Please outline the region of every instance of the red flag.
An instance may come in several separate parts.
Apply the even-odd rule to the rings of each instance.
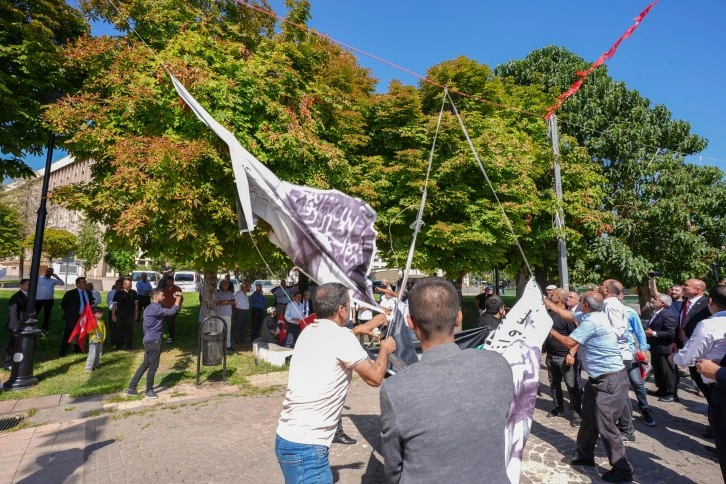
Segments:
[[[97,327],[94,315],[90,304],[86,304],[67,343],[78,344],[83,351],[84,349],[85,340],[87,333],[94,331]]]
[[[630,36],[653,7],[660,1],[656,0],[644,10],[635,18],[635,22],[610,48],[607,52],[603,54],[585,71],[578,71],[576,74],[579,78],[569,89],[557,97],[556,101],[548,110],[545,119],[549,119],[564,102],[578,91],[584,81],[589,75],[593,71],[607,60],[611,59],[614,55],[621,42]]]
[[[301,332],[309,325],[313,323],[317,317],[315,312],[306,317],[300,320],[300,326]]]

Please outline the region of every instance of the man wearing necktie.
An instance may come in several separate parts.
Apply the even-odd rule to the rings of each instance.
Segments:
[[[303,316],[308,317],[311,313],[310,292],[306,290],[303,294],[302,304],[303,306]]]
[[[682,349],[693,334],[698,324],[711,316],[708,306],[708,297],[704,296],[706,286],[704,281],[697,279],[690,279],[683,284],[683,291],[685,298],[679,318],[676,338],[676,342],[671,347],[671,353],[675,354],[677,350]],[[707,400],[710,400],[710,388],[704,384],[701,376],[697,371],[695,366],[689,366],[689,372],[692,379]],[[678,386],[679,374],[676,370],[676,390]]]
[[[75,280],[76,288],[65,293],[61,301],[61,306],[65,323],[64,334],[61,343],[59,354],[62,358],[68,351],[69,345],[68,341],[83,310],[86,304],[90,304],[93,299],[92,294],[87,289],[87,283],[85,277],[80,277]],[[78,345],[74,345],[74,353],[80,353],[81,349]]]

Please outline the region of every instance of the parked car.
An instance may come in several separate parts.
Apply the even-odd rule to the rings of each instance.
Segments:
[[[146,272],[147,281],[151,283],[153,289],[156,287],[161,277],[162,277],[160,273],[152,271],[133,271],[131,275],[132,287],[133,290],[136,290],[136,285],[139,280],[141,280],[141,274]]]
[[[202,285],[202,279],[201,275],[195,272],[187,271],[177,271],[174,275],[174,284],[181,288],[183,292],[197,292]]]
[[[279,285],[279,280],[255,280],[250,287],[252,291],[256,290],[257,285],[262,285],[263,294],[271,294],[272,289],[273,289]]]

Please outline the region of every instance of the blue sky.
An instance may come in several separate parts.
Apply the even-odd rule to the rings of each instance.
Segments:
[[[509,60],[523,58],[532,50],[552,44],[562,46],[592,62],[609,48],[633,22],[633,18],[649,4],[651,0],[611,0],[607,2],[511,0],[507,1],[459,0],[440,1],[372,0],[354,2],[349,0],[312,0],[312,27],[341,41],[423,75],[429,67],[460,55],[465,55],[493,67]],[[700,156],[692,157],[688,161],[717,166],[726,172],[726,97],[724,91],[726,41],[722,24],[726,14],[726,2],[707,0],[660,0],[631,37],[623,42],[614,58],[607,63],[610,75],[637,90],[654,103],[666,104],[675,117],[689,121],[694,132],[707,138],[710,146]],[[396,78],[407,84],[417,84],[416,78],[366,57],[358,56],[362,65],[369,68],[379,81],[379,91],[385,91],[390,80]],[[94,36],[113,32],[107,25],[93,25]],[[276,12],[284,16],[283,0],[268,0]],[[34,168],[42,167],[43,157],[30,160]]]

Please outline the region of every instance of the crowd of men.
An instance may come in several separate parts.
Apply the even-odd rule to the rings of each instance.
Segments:
[[[454,342],[454,329],[463,322],[459,294],[451,282],[435,277],[422,279],[400,295],[389,287],[378,290],[384,295],[381,305],[390,308],[400,296],[409,328],[422,345],[421,361],[384,380],[395,345],[393,338],[381,339],[379,355],[373,360],[357,340],[362,334],[380,340],[379,328],[390,322],[384,313],[352,326],[352,304],[346,287],[337,283],[322,284],[311,302],[309,292],[289,288],[284,281],[273,290],[276,305],[268,312],[260,284],[248,297],[249,287],[246,283],[235,293],[228,277],[219,283],[216,299],[217,313],[227,327],[227,346],[245,341],[247,313],[252,313],[251,339],[256,339],[261,331],[277,331],[278,326],[261,325],[265,313],[279,316],[295,351],[274,445],[285,482],[333,482],[327,456],[332,442],[356,443],[342,431],[341,412],[353,372],[369,385],[381,387],[382,451],[386,476],[392,482],[448,482],[453,475],[460,482],[508,482],[505,463],[504,427],[514,392],[510,367],[499,353],[480,350],[461,350]],[[594,448],[600,436],[612,468],[601,476],[607,482],[630,482],[635,475],[624,444],[636,441],[629,390],[633,390],[642,422],[647,426],[657,426],[649,405],[648,394],[666,406],[679,404],[679,383],[684,369],[708,404],[709,438],[713,438],[722,473],[726,474],[726,281],[707,292],[705,282],[695,278],[669,288],[668,294],[660,293],[651,272],[650,300],[642,317],[625,303],[622,283],[611,278],[583,294],[548,285],[544,302],[554,323],[543,348],[552,398],[548,419],[566,417],[578,432],[574,451],[562,461],[574,466],[594,466]],[[138,382],[148,370],[146,396],[154,399],[153,378],[158,364],[164,324],[172,343],[174,336],[174,319],[184,299],[169,273],[159,288],[153,290],[144,275],[134,291],[130,279],[120,279],[108,296],[112,346],[131,349],[134,321],[150,307],[144,319],[144,361],[126,391],[135,395]],[[69,337],[86,304],[98,305],[100,299],[81,276],[60,301],[65,324],[60,356],[70,350]],[[506,315],[501,296],[485,293],[475,300],[481,314],[476,325],[493,332]],[[13,330],[23,321],[29,281],[23,278],[18,292],[11,297],[8,329]],[[53,308],[52,288],[62,284],[49,268],[38,287],[46,317]],[[648,353],[657,391],[647,393],[644,382],[649,376]],[[317,318],[301,331],[300,322],[314,312]],[[565,409],[563,382],[568,393],[569,411]]]

